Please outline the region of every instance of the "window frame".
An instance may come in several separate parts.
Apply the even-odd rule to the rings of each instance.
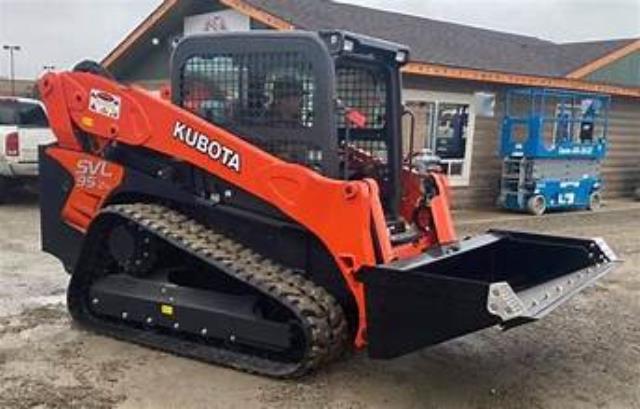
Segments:
[[[468,117],[467,134],[465,144],[465,154],[462,160],[462,175],[447,175],[449,182],[452,187],[468,187],[470,184],[470,178],[473,155],[473,142],[475,130],[475,121],[476,113],[473,94],[429,91],[420,89],[404,89],[402,99],[403,105],[409,102],[420,103],[430,103],[435,104],[437,113],[439,103],[463,104],[468,105]],[[443,159],[443,162],[452,163],[456,163],[461,160],[449,159]]]

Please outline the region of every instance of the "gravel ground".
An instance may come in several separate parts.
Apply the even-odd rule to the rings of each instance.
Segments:
[[[595,286],[583,292],[542,321],[506,332],[490,329],[391,361],[372,361],[361,353],[301,381],[275,381],[185,359],[94,335],[73,326],[66,313],[64,299],[67,276],[56,259],[39,251],[39,220],[35,199],[25,198],[21,202],[0,207],[0,390],[0,408],[333,408],[337,409],[358,408],[559,408],[566,409],[613,408],[640,408],[640,263],[640,204],[613,205],[598,213],[574,213],[533,218],[509,215],[490,222],[497,215],[484,212],[460,214],[460,234],[473,234],[491,227],[508,228],[584,236],[603,236],[625,261],[624,265]]]

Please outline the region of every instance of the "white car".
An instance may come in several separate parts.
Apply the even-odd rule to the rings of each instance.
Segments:
[[[0,97],[0,202],[6,200],[10,188],[34,185],[37,180],[38,172],[38,146],[53,142],[55,138],[49,126],[44,106],[40,101],[34,99],[11,97]]]

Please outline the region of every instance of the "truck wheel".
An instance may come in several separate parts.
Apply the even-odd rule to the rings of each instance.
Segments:
[[[535,195],[528,199],[527,204],[527,209],[530,214],[534,215],[539,216],[545,213],[546,209],[546,199],[541,195]]]
[[[595,191],[597,192],[592,192],[589,197],[589,202],[587,208],[592,211],[594,211],[600,209],[602,205],[602,201],[600,192]]]

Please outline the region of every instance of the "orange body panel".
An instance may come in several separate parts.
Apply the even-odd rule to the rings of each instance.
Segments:
[[[49,110],[53,131],[58,136],[59,146],[65,150],[79,151],[80,147],[72,132],[71,124],[86,133],[100,139],[135,146],[141,146],[192,164],[235,185],[278,208],[284,213],[304,226],[320,239],[334,257],[357,303],[359,320],[355,343],[358,348],[366,345],[366,316],[363,284],[356,280],[355,273],[364,265],[377,265],[375,245],[371,232],[376,231],[382,261],[387,262],[410,253],[406,248],[395,250],[391,244],[376,184],[373,180],[347,181],[329,179],[303,166],[286,162],[263,151],[239,137],[137,87],[124,87],[110,80],[85,73],[48,73],[39,83],[42,97]],[[95,213],[109,193],[108,189],[98,191],[85,188],[73,193],[64,216],[66,221],[82,230],[86,229]],[[119,171],[115,164],[107,164],[113,178],[104,179],[105,186],[117,186]],[[450,230],[437,235],[449,240],[454,231]],[[73,161],[65,156],[61,161],[73,169]],[[416,255],[428,243],[424,242],[416,248]],[[446,210],[439,210],[440,217],[446,216]],[[59,158],[63,153],[51,150]],[[93,156],[94,163],[102,160]]]
[[[85,233],[91,222],[113,190],[120,185],[124,176],[124,170],[122,166],[108,162],[90,154],[58,148],[50,147],[45,151],[48,155],[56,159],[74,178],[74,186],[68,197],[62,212],[63,219],[73,227]]]

